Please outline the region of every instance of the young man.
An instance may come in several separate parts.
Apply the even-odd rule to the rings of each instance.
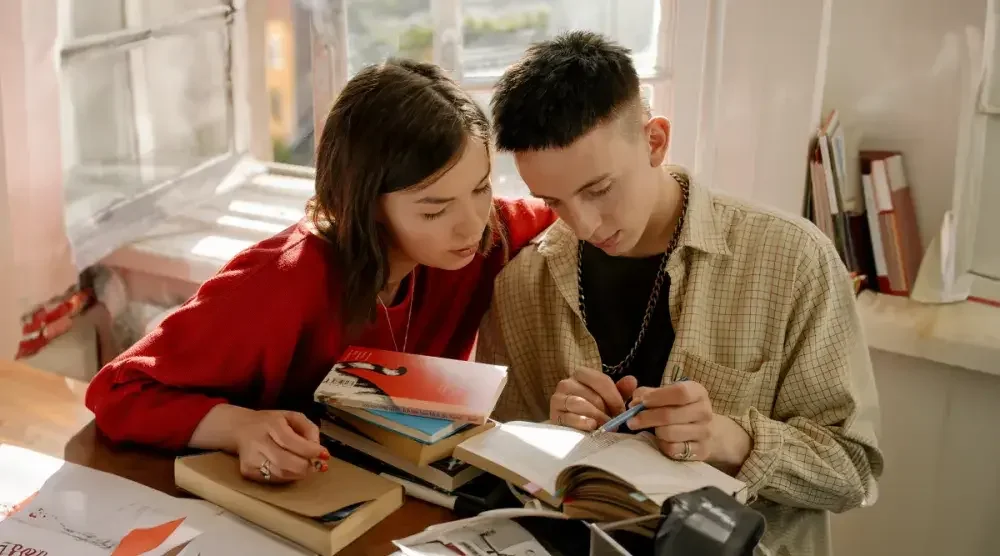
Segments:
[[[877,393],[848,275],[834,247],[812,224],[709,191],[679,168],[664,166],[671,134],[667,119],[650,116],[640,96],[639,80],[627,50],[592,33],[572,32],[532,47],[500,80],[492,102],[497,147],[514,154],[518,170],[534,196],[545,199],[561,218],[515,258],[498,278],[492,307],[479,337],[478,359],[510,365],[508,382],[495,414],[498,419],[548,420],[589,431],[640,400],[647,408],[622,429],[654,431],[660,450],[670,458],[706,461],[746,482],[753,505],[766,516],[769,528],[761,544],[775,554],[830,554],[828,511],[840,512],[875,501],[875,482],[883,466],[876,439],[878,420]]]

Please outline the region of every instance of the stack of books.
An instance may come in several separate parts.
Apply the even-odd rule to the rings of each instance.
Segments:
[[[337,457],[393,477],[450,494],[484,472],[453,457],[456,446],[492,428],[494,424],[489,418],[506,382],[506,368],[501,366],[371,349],[350,347],[343,355],[317,389],[314,398],[325,409],[320,432],[335,445],[332,453]]]
[[[489,417],[506,382],[506,367],[352,347],[348,348],[313,395],[326,411],[320,427],[333,456],[327,473],[315,473],[290,484],[266,484],[242,478],[237,457],[219,451],[178,458],[175,463],[175,483],[182,489],[214,503],[301,546],[322,555],[335,554],[404,504],[404,495],[414,486],[447,495],[484,472],[452,457],[456,446],[493,427]]]
[[[903,154],[897,151],[860,149],[858,133],[845,130],[837,111],[833,109],[823,121],[811,143],[807,184],[803,201],[803,215],[814,223],[834,244],[854,281],[856,292],[863,288],[893,295],[908,296],[914,286],[924,253],[912,194],[903,163]]]

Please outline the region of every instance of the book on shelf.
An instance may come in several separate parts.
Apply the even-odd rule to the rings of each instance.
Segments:
[[[707,486],[713,486],[745,503],[745,484],[702,462],[678,462],[665,457],[646,434],[601,433],[596,436],[565,427],[546,423],[507,422],[463,442],[455,450],[456,457],[518,486],[548,505],[560,509],[570,517],[607,521],[657,514],[666,498]]]
[[[348,407],[379,410],[479,424],[486,423],[496,404],[507,378],[506,368],[502,366],[351,346],[347,349],[314,392],[315,401],[331,407]]]
[[[402,487],[397,483],[335,458],[329,460],[327,473],[309,473],[304,479],[287,484],[265,484],[246,479],[240,473],[238,458],[223,452],[204,453],[175,459],[175,482],[179,488],[215,504],[255,524],[321,555],[332,556],[403,505],[404,499]]]
[[[912,290],[923,258],[924,250],[919,231],[913,198],[904,167],[902,154],[895,151],[881,151],[869,150],[860,152],[862,180],[872,236],[872,244],[878,266],[878,283],[880,292],[896,295],[908,296]]]
[[[334,455],[353,462],[365,468],[374,467],[358,462],[357,457],[340,453],[345,449],[359,452],[375,461],[380,462],[442,490],[450,492],[455,490],[481,475],[483,471],[453,456],[454,446],[441,458],[421,465],[397,453],[369,437],[345,421],[334,418],[321,420],[320,431],[323,437],[343,446],[343,448],[330,450]],[[492,428],[492,423],[488,423],[485,427]]]
[[[874,271],[867,220],[859,183],[855,183],[858,179],[854,136],[846,131],[837,111],[832,110],[817,131],[810,148],[809,168],[805,195],[808,200],[804,202],[804,215],[815,223],[820,230],[832,241],[852,278],[856,293],[873,280]]]

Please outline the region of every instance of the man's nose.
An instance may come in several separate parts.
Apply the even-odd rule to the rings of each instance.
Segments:
[[[578,239],[585,241],[591,239],[593,235],[599,227],[601,222],[600,217],[597,211],[584,206],[572,206],[561,212],[566,214],[560,214],[574,232]]]

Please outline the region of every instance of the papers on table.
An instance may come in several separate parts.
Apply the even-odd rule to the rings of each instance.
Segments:
[[[54,556],[65,554],[76,556],[125,556],[179,554],[184,556],[224,554],[303,555],[307,552],[256,527],[214,505],[200,500],[176,498],[131,481],[14,446],[0,444],[0,554],[28,554]]]

